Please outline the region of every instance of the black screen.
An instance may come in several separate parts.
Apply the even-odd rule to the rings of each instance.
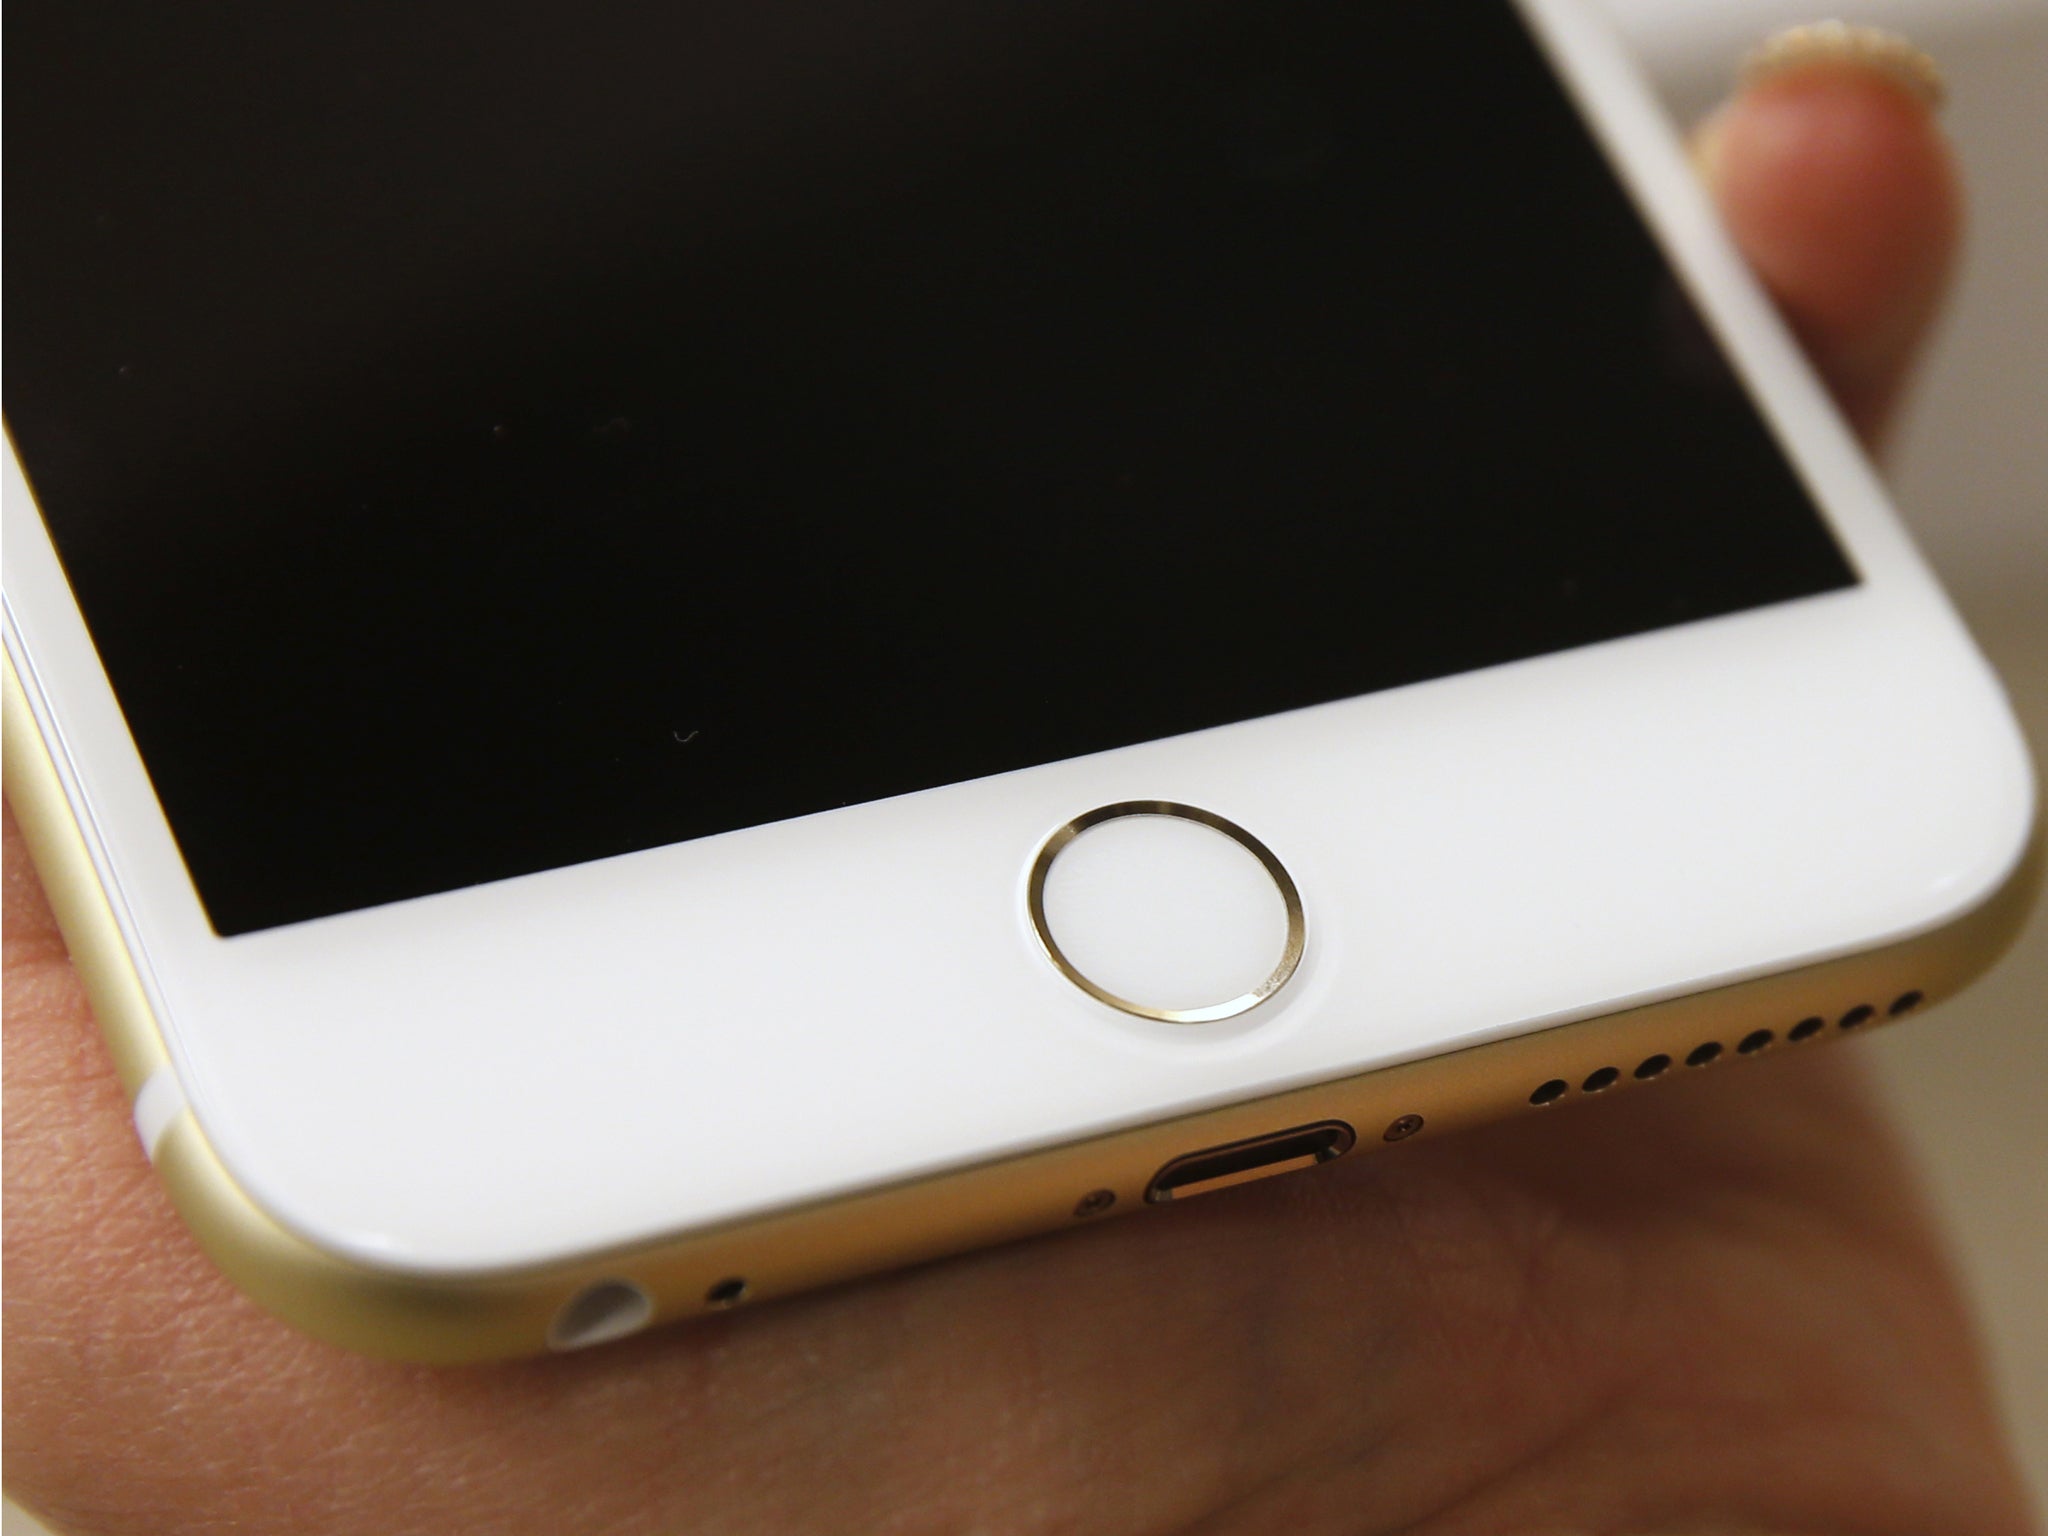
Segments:
[[[1855,579],[1507,1],[902,0],[634,5],[352,0],[347,5],[21,0],[7,9],[8,425],[212,923],[226,935],[771,821],[1387,688],[1837,588]]]

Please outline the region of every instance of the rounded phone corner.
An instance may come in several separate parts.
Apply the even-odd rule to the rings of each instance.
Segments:
[[[0,660],[5,791],[135,1117],[138,1140],[169,1192],[174,1206],[212,1260],[247,1293],[304,1333],[360,1352],[422,1362],[449,1363],[530,1353],[545,1347],[552,1302],[567,1282],[542,1280],[442,1282],[370,1269],[325,1251],[284,1227],[255,1203],[218,1159],[183,1096],[149,997],[10,653]]]
[[[245,1293],[300,1332],[358,1353],[421,1364],[462,1364],[538,1353],[547,1348],[551,1320],[578,1287],[574,1277],[428,1277],[376,1270],[326,1251],[283,1226],[245,1192],[219,1160],[190,1111],[179,1114],[163,1132],[154,1163],[176,1210],[209,1257]]]
[[[1960,880],[1946,907],[1923,926],[1921,933],[1939,940],[1943,935],[1995,935],[1995,944],[1969,979],[1992,967],[2018,937],[2038,901],[2048,873],[2048,821],[2043,818],[2037,770],[2030,751],[2000,693],[2012,739],[2011,771],[2019,786],[2001,826],[1989,830],[1975,880]]]

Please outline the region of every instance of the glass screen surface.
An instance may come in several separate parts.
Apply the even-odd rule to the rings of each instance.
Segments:
[[[308,6],[21,0],[7,12],[8,426],[211,921],[229,935],[1044,763],[1832,590],[1856,579],[1506,0],[1243,0],[493,5],[447,0]]]

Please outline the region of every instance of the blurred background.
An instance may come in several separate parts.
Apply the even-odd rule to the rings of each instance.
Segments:
[[[1849,0],[1829,12],[1798,0],[1603,0],[1682,122],[1698,117],[1729,87],[1738,58],[1768,32],[1829,15],[1904,31],[1941,60],[1952,88],[1947,117],[1972,189],[1972,234],[1963,277],[1887,466],[1902,511],[2012,694],[2040,762],[2048,762],[2048,93],[2048,0]],[[2039,1107],[2048,1072],[2048,903],[2042,904],[2011,960],[1940,1015],[1842,1048],[1863,1051],[1887,1082],[1957,1243],[1958,1261],[1976,1304],[2008,1423],[2041,1510],[2048,1513],[2048,1222],[2048,1116]],[[0,1515],[0,1536],[37,1536],[43,1528],[9,1504]]]

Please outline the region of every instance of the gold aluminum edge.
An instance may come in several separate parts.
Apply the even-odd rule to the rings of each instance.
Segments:
[[[1758,1059],[1788,1048],[1785,1030],[1810,1015],[1828,1022],[1808,1045],[1842,1034],[1838,1020],[1858,1004],[1876,1008],[1875,1028],[1893,999],[1918,991],[1930,1007],[1987,971],[2020,933],[2040,882],[2044,844],[2038,829],[2026,857],[1995,896],[1953,924],[1902,943],[1784,973],[1352,1077],[542,1268],[510,1273],[426,1278],[371,1269],[326,1252],[288,1230],[252,1201],[220,1163],[190,1111],[181,1112],[159,1142],[156,1164],[176,1207],[213,1260],[258,1301],[307,1333],[367,1353],[446,1364],[541,1352],[556,1312],[592,1282],[629,1279],[653,1297],[658,1321],[715,1311],[712,1288],[740,1278],[750,1299],[787,1294],[952,1253],[1137,1211],[1156,1171],[1187,1152],[1319,1120],[1342,1119],[1357,1129],[1357,1153],[1514,1115],[1558,1112],[1530,1105],[1531,1091],[1554,1078],[1576,1086],[1605,1066],[1621,1069],[1612,1092],[1639,1091],[1688,1072],[1683,1057],[1708,1040],[1725,1048],[1711,1072],[1743,1063],[1736,1044],[1754,1030],[1774,1030],[1777,1042]],[[65,937],[130,1097],[169,1057],[54,767],[10,661],[5,670],[5,784]],[[1678,1062],[1658,1081],[1637,1082],[1631,1069],[1658,1053]]]
[[[131,1102],[150,1076],[169,1062],[147,998],[10,656],[0,656],[0,766],[4,766],[4,785],[71,956],[102,1026],[118,1075]]]

